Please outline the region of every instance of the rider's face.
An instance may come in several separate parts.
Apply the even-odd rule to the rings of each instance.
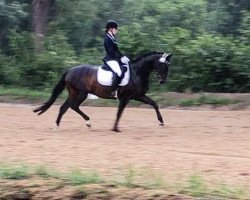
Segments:
[[[111,31],[115,37],[116,33],[117,35],[118,29],[114,28],[111,28]]]

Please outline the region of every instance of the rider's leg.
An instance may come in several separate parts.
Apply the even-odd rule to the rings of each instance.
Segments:
[[[112,82],[112,87],[111,85],[112,91],[112,96],[116,96],[116,92],[115,91],[120,83],[121,81],[122,72],[118,62],[113,60],[105,62],[110,66],[110,67],[114,73],[114,76]]]
[[[118,62],[114,60],[111,60],[106,62],[112,70],[115,74],[116,73],[119,77],[121,77],[122,73],[120,66]]]

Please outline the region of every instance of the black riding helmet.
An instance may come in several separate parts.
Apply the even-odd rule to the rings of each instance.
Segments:
[[[119,26],[117,22],[113,20],[109,20],[108,22],[107,20],[106,27],[106,31],[110,29],[111,28],[115,28],[116,30]]]

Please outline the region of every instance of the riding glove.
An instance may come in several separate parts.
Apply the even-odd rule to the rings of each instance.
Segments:
[[[128,64],[130,61],[128,57],[124,56],[121,58],[121,62],[125,64]]]

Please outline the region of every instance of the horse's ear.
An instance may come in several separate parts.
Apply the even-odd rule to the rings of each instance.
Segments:
[[[170,60],[173,55],[173,53],[169,54],[166,58],[168,60]]]

